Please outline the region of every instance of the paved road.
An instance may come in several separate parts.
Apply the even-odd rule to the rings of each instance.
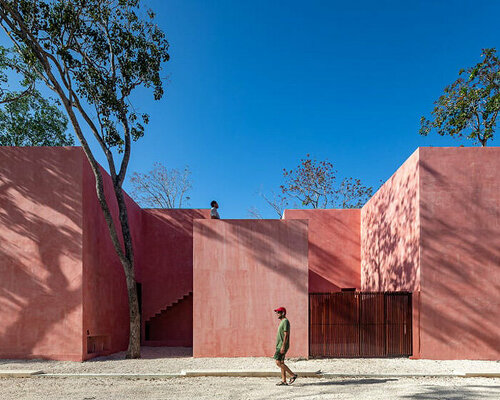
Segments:
[[[480,399],[500,399],[500,378],[409,378],[387,379],[316,379],[308,378],[298,379],[292,387],[276,387],[276,378],[186,378],[162,380],[142,380],[79,378],[30,378],[0,379],[0,399],[16,400],[73,399],[83,400],[164,399],[188,400],[197,399],[329,399],[418,399],[422,400],[435,399],[463,400]]]

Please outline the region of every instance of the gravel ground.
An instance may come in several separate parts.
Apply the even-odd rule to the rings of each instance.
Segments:
[[[472,399],[500,399],[500,378],[343,378],[331,379],[299,378],[293,386],[283,387],[274,386],[279,378],[230,378],[214,377],[135,380],[120,378],[53,378],[40,376],[29,378],[0,378],[0,399],[16,400],[21,399],[76,399],[80,400],[153,399],[297,399],[435,399],[467,400]],[[142,352],[143,359],[126,361],[124,352],[83,362],[70,362],[35,360],[0,360],[0,370],[13,370],[20,369],[41,370],[47,373],[178,373],[182,370],[277,370],[271,358],[191,358],[191,349],[181,348],[143,347]],[[500,372],[500,363],[493,361],[472,361],[468,360],[454,361],[412,360],[401,358],[388,359],[363,359],[287,360],[287,364],[295,371],[310,371],[319,370],[330,373],[345,374],[449,374],[472,372]]]
[[[41,370],[46,373],[178,373],[182,370],[270,370],[277,369],[271,357],[241,358],[192,358],[190,348],[142,347],[142,358],[138,360],[126,360],[124,352],[83,362],[69,362],[38,360],[0,360],[0,370],[24,369]],[[450,374],[472,372],[493,372],[500,373],[500,362],[496,361],[450,360],[443,361],[429,360],[412,360],[404,358],[384,359],[375,359],[341,359],[303,360],[291,359],[286,361],[292,370],[313,371],[319,370],[323,372],[353,374]]]
[[[275,387],[276,378],[183,378],[160,380],[142,380],[79,378],[47,378],[40,377],[21,379],[0,379],[0,398],[12,400],[76,399],[80,400],[167,399],[185,400],[200,399],[328,399],[368,399],[372,400],[401,399],[449,399],[453,400],[490,399],[498,400],[500,396],[500,379],[476,378],[411,378],[389,379],[326,379],[300,378],[291,386]]]

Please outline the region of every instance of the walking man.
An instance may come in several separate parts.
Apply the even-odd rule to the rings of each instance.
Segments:
[[[280,321],[277,333],[276,346],[276,351],[274,355],[274,358],[276,361],[277,366],[281,369],[281,381],[277,384],[278,386],[292,384],[296,379],[298,375],[294,374],[284,362],[286,353],[289,349],[290,337],[290,324],[286,316],[286,310],[284,307],[280,307],[274,310],[277,315]],[[286,377],[287,372],[289,374],[290,378],[287,384]]]

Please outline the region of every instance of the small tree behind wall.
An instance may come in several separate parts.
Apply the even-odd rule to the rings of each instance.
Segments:
[[[135,277],[133,248],[126,205],[122,189],[130,157],[132,141],[141,138],[149,118],[147,114],[138,115],[132,105],[134,91],[140,87],[152,88],[156,101],[163,96],[162,80],[160,74],[163,63],[168,60],[168,43],[163,32],[153,23],[154,14],[150,11],[144,11],[139,0],[0,0],[0,23],[6,34],[13,43],[23,62],[58,96],[87,157],[95,177],[97,196],[107,224],[114,247],[123,267],[127,284],[130,321],[130,331],[127,358],[140,358],[140,318]],[[106,198],[101,171],[89,143],[89,134],[93,137],[106,158],[118,208],[119,228],[115,225],[108,202],[115,200]]]
[[[283,169],[284,184],[280,186],[283,194],[286,198],[293,198],[299,201],[301,206],[308,207],[315,209],[334,208],[361,208],[369,199],[373,193],[373,188],[364,186],[359,179],[350,178],[345,178],[337,185],[337,173],[332,163],[326,160],[320,161],[312,159],[308,153],[306,156],[295,169],[289,170]]]
[[[260,196],[279,218],[283,217],[284,210],[289,206],[318,209],[333,208],[347,209],[352,208],[360,208],[373,196],[373,189],[362,184],[361,180],[350,177],[344,178],[337,184],[337,173],[332,163],[327,160],[319,161],[307,155],[295,169],[283,169],[283,176],[284,182],[280,187],[280,194],[273,191],[269,195],[259,192]],[[263,219],[261,212],[256,207],[252,207],[247,211],[252,218]],[[292,203],[296,200],[300,203]]]
[[[190,169],[186,166],[182,171],[174,168],[169,169],[157,161],[152,169],[147,173],[142,173],[134,172],[130,178],[130,182],[133,188],[131,194],[134,199],[143,207],[164,208],[181,208],[188,204],[190,197],[187,195],[192,186]]]

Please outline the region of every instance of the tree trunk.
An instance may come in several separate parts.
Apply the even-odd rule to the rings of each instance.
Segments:
[[[126,207],[121,186],[123,178],[116,186],[117,179],[112,158],[108,158],[110,169],[110,174],[113,180],[115,197],[119,206],[119,217],[122,229],[122,236],[124,249],[122,249],[115,224],[105,196],[102,176],[97,162],[84,135],[77,117],[73,109],[75,106],[80,112],[80,114],[85,120],[99,142],[100,137],[96,128],[90,119],[80,107],[78,98],[65,78],[63,70],[59,67],[58,71],[69,93],[68,97],[54,74],[47,54],[38,42],[33,41],[29,34],[29,30],[25,25],[20,15],[13,11],[5,1],[1,1],[0,16],[23,42],[31,49],[44,70],[46,77],[42,77],[49,87],[58,94],[69,117],[72,125],[90,164],[96,180],[96,193],[116,252],[124,269],[127,287],[129,306],[130,325],[129,344],[126,358],[140,358],[140,333],[141,329],[139,308],[135,276],[132,243],[128,222]],[[101,142],[105,154],[109,149]],[[17,30],[16,22],[21,27]],[[7,18],[8,14],[12,19]]]
[[[129,315],[130,319],[129,330],[129,342],[126,357],[127,359],[140,358],[140,340],[141,328],[138,298],[137,293],[137,289],[133,265],[128,265],[125,269],[127,287],[129,308]]]
[[[480,142],[482,147],[486,147],[486,144],[488,139],[486,138],[486,134],[485,132],[482,136],[478,133],[477,137],[479,142]]]
[[[140,345],[141,323],[136,281],[135,277],[134,256],[132,238],[129,225],[127,208],[121,185],[117,182],[117,176],[113,176],[113,188],[118,205],[121,230],[124,246],[124,259],[121,260],[124,268],[126,278],[129,306],[130,327],[129,332],[129,343],[126,358],[140,358]]]

